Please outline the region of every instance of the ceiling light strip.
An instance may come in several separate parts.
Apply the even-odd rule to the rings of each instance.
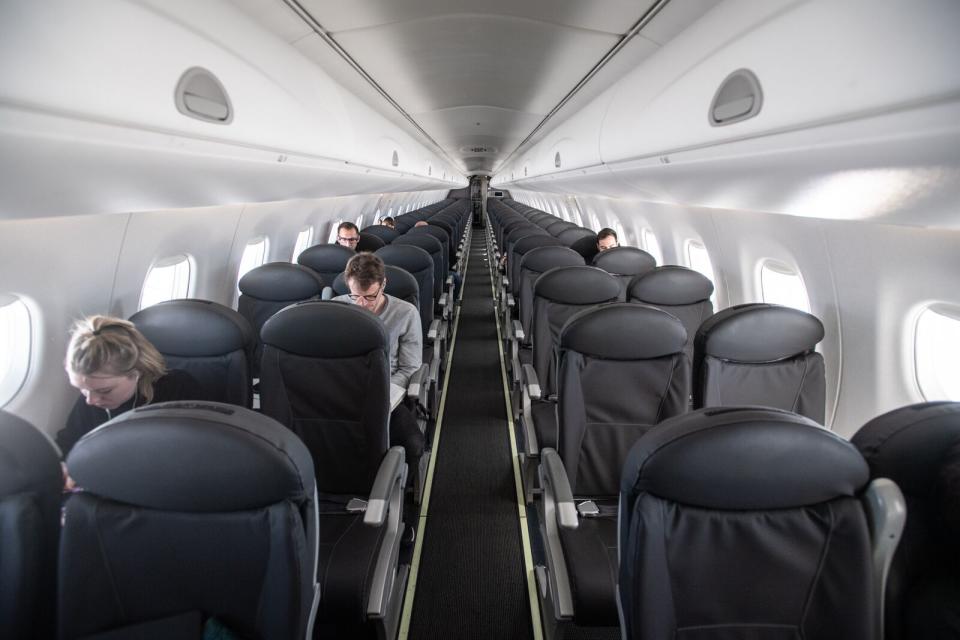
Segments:
[[[392,106],[425,138],[429,141],[442,156],[454,167],[459,166],[429,134],[364,70],[349,53],[345,51],[325,28],[296,0],[282,0],[292,10],[329,46],[345,61]]]
[[[657,0],[628,31],[601,59],[560,101],[499,165],[498,169],[506,166],[510,159],[542,129],[548,121],[558,113],[572,98],[578,92],[635,36],[656,17],[656,16],[671,0]]]

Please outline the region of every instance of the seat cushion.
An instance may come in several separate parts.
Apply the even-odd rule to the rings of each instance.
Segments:
[[[567,564],[574,604],[574,621],[577,625],[592,626],[615,626],[619,624],[616,603],[616,585],[618,566],[616,507],[599,503],[602,512],[609,514],[591,518],[581,518],[577,530],[560,529],[560,536]]]

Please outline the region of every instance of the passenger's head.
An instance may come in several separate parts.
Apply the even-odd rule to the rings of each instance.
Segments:
[[[381,220],[381,224],[388,227],[392,229],[395,229],[395,222],[393,218],[388,216],[389,217],[386,217]]]
[[[353,222],[341,222],[337,230],[337,243],[352,250],[356,250],[360,237],[360,233],[358,228]]]
[[[383,304],[383,290],[386,284],[385,267],[382,259],[371,253],[365,253],[358,254],[349,260],[344,271],[344,278],[349,289],[349,296],[354,303],[375,312],[379,311]]]
[[[414,227],[424,227],[429,225],[430,224],[426,221],[421,220],[415,223]]]
[[[619,245],[617,233],[613,229],[607,228],[602,228],[597,235],[597,247],[598,251],[602,252],[612,248],[618,247]]]
[[[96,315],[79,320],[73,326],[65,360],[65,368],[71,384],[81,392],[89,405],[112,410],[124,404],[138,392],[148,404],[153,398],[153,383],[167,372],[163,357],[151,343],[128,321],[107,316]]]

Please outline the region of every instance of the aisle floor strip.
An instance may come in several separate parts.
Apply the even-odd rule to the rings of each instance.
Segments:
[[[461,305],[457,304],[455,309],[454,322],[447,357],[442,396],[434,429],[432,448],[416,531],[416,537],[410,572],[407,583],[398,636],[398,640],[408,640],[409,629],[410,625],[422,550],[422,546],[425,535],[428,511],[433,482],[434,472],[439,451],[439,446],[454,353],[459,325]],[[462,266],[460,294],[457,301],[462,300],[470,256],[468,252]]]
[[[496,311],[496,290],[494,286],[494,278],[499,277],[499,271],[493,261],[492,255],[488,255],[491,268],[490,275],[491,293],[494,300],[494,313],[497,330],[497,336],[509,436],[518,508],[519,521],[531,616],[531,622],[534,640],[542,640],[543,636],[537,592],[536,578],[534,570],[525,499],[524,495],[515,427],[510,390],[508,383],[499,314]]]

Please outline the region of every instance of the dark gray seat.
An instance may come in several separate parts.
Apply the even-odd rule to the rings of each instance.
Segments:
[[[525,254],[520,261],[519,268],[518,286],[513,289],[520,294],[515,303],[519,308],[519,317],[523,331],[527,336],[524,342],[529,344],[532,323],[534,302],[534,283],[543,273],[557,267],[578,266],[583,266],[583,260],[580,255],[568,248],[560,246],[545,246],[532,249]]]
[[[898,408],[871,420],[854,435],[852,442],[866,458],[872,478],[890,478],[900,487],[906,499],[907,519],[901,542],[893,558],[885,600],[885,637],[891,640],[956,637],[960,632],[960,488],[960,402],[929,402]]]
[[[681,638],[782,638],[874,640],[880,638],[878,566],[885,566],[892,551],[884,542],[899,535],[903,518],[873,510],[876,503],[902,504],[902,495],[889,480],[868,484],[868,467],[854,446],[808,419],[785,411],[756,407],[708,408],[674,418],[645,433],[632,448],[624,465],[621,481],[619,525],[619,598],[625,639],[663,640]]]
[[[254,335],[249,323],[239,312],[211,301],[191,299],[167,301],[145,308],[131,316],[130,320],[163,356],[168,368],[188,371],[199,383],[204,400],[234,404],[250,408],[253,399],[251,365],[254,347]]]
[[[596,232],[586,228],[575,226],[564,230],[555,236],[566,246],[571,247],[577,242],[585,238],[596,240]]]
[[[385,245],[390,244],[398,237],[402,234],[397,230],[382,224],[378,224],[374,225],[371,225],[361,230],[361,233],[377,236],[383,241]]]
[[[0,637],[30,640],[46,640],[54,637],[55,629],[57,558],[58,541],[60,530],[60,500],[63,483],[58,451],[50,440],[25,420],[0,409],[0,533]]]
[[[325,283],[332,283],[336,275],[343,272],[349,259],[357,252],[337,244],[322,244],[306,248],[297,258],[298,263],[307,267],[319,274]]]
[[[570,248],[580,254],[583,258],[586,264],[590,264],[594,258],[599,252],[595,233],[594,235],[580,238],[570,245]]]
[[[359,240],[357,244],[357,252],[374,252],[381,248],[387,244],[384,239],[377,235],[364,232],[359,233]]]
[[[592,260],[592,265],[602,269],[615,276],[621,281],[623,292],[622,300],[627,300],[627,289],[634,278],[652,270],[656,267],[656,261],[654,257],[641,249],[635,247],[619,246],[596,254]]]
[[[309,301],[287,307],[267,321],[262,330],[264,353],[261,376],[261,404],[263,412],[288,427],[305,443],[313,459],[320,501],[320,558],[318,578],[323,594],[316,624],[319,637],[394,637],[408,566],[398,564],[398,551],[403,524],[402,509],[407,470],[403,446],[389,447],[390,367],[386,329],[375,315],[357,305],[328,301]]]
[[[433,293],[436,313],[442,313],[442,309],[438,308],[442,296],[444,292],[444,285],[447,275],[445,268],[446,258],[443,252],[443,247],[439,240],[428,234],[403,234],[393,241],[398,245],[410,245],[423,249],[429,253],[434,262],[434,282]]]
[[[376,251],[376,255],[381,258],[386,265],[391,265],[401,268],[409,273],[416,279],[420,293],[418,309],[423,330],[424,345],[426,344],[429,330],[434,317],[434,303],[433,299],[434,283],[434,262],[431,256],[424,250],[412,245],[389,245]]]
[[[167,402],[128,411],[80,439],[66,461],[80,491],[66,500],[60,549],[59,638],[202,638],[202,624],[213,618],[240,637],[294,639],[309,637],[317,595],[317,514],[313,464],[305,445],[291,432],[268,417],[234,405],[198,402]]]
[[[317,273],[302,265],[285,262],[271,262],[252,269],[241,278],[238,285],[241,294],[238,301],[238,311],[249,323],[253,332],[254,343],[251,364],[252,377],[258,378],[262,345],[259,335],[264,322],[277,311],[293,303],[320,297],[325,283]]]
[[[687,410],[689,391],[689,363],[683,352],[686,331],[678,320],[666,312],[644,305],[612,303],[581,311],[565,323],[559,339],[558,433],[556,449],[542,449],[540,475],[544,496],[539,504],[548,564],[539,570],[546,622],[551,626],[569,622],[587,626],[618,627],[615,593],[617,572],[616,509],[621,469],[627,453],[635,441],[655,424]],[[582,519],[576,529],[560,528],[554,509],[558,499],[557,487],[585,503],[583,509],[597,512]],[[562,601],[552,596],[564,592]]]
[[[680,319],[687,331],[687,341],[685,350],[692,363],[694,355],[694,339],[699,328],[705,320],[713,314],[713,306],[710,298],[715,288],[706,276],[692,269],[674,265],[666,265],[647,271],[633,279],[628,288],[627,297],[629,301],[648,304],[667,311]],[[613,249],[604,253],[620,250]]]
[[[693,408],[714,406],[757,405],[779,408],[798,413],[823,424],[825,411],[825,383],[823,357],[814,350],[825,334],[823,325],[815,316],[793,308],[763,303],[753,303],[727,308],[711,316],[698,329],[694,343],[693,384]]]

